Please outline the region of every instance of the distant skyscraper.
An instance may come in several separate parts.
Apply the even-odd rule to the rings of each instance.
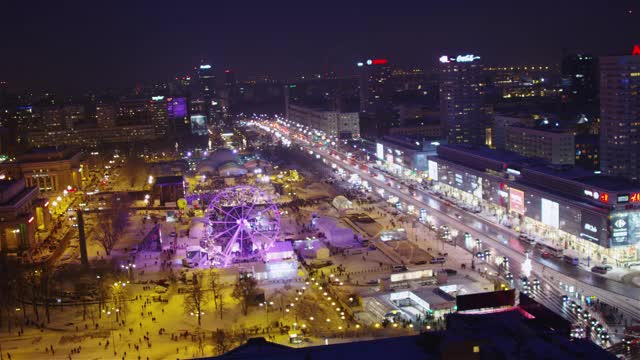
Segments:
[[[228,69],[227,68],[224,72],[224,84],[225,88],[227,88],[235,86],[236,82],[235,78],[235,74],[232,70]]]
[[[205,100],[205,101],[213,99],[215,95],[215,76],[213,73],[213,69],[211,65],[203,62],[197,69],[198,79],[198,96]]]
[[[623,176],[635,181],[640,180],[640,94],[640,55],[630,55],[628,56],[606,56],[600,58],[600,106],[601,114],[600,131],[601,147],[600,151],[601,157],[601,168],[604,173]]]
[[[74,129],[78,123],[84,121],[86,117],[85,111],[85,107],[83,105],[73,104],[67,104],[62,107],[63,124],[65,129]]]
[[[168,100],[163,96],[154,96],[148,104],[148,109],[150,116],[151,124],[153,124],[156,134],[160,136],[163,136],[167,134],[169,127],[168,114],[167,110],[168,106]]]
[[[392,98],[393,94],[392,71],[387,59],[370,59],[363,62],[357,63],[359,75],[360,95],[360,110],[362,122],[362,131],[368,135],[379,135],[387,129],[395,125],[397,120],[393,110]]]
[[[565,88],[568,89],[567,100],[571,103],[580,106],[591,104],[595,104],[597,100],[598,86],[597,62],[594,56],[582,54],[569,54],[562,60],[561,73]]]
[[[485,127],[488,115],[486,109],[482,66],[479,61],[480,57],[472,55],[463,55],[455,57],[440,56],[440,101],[441,121],[444,135],[450,144],[466,143],[473,144],[484,144],[485,138]]]
[[[116,120],[118,112],[118,108],[116,104],[112,102],[100,101],[96,105],[96,123],[97,127],[102,128],[113,128],[116,124]]]

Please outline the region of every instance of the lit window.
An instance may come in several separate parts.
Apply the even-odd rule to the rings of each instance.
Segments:
[[[478,346],[473,346],[473,353],[479,353],[480,351],[480,347]]]

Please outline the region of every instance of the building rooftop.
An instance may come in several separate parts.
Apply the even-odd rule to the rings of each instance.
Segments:
[[[12,180],[0,180],[0,192],[4,191],[10,188],[15,184],[21,180],[14,179]]]
[[[525,157],[517,153],[503,150],[489,149],[491,148],[466,145],[454,144],[450,144],[448,145],[442,145],[438,148],[447,148],[466,153],[491,160],[502,162],[508,166],[521,167],[546,164],[545,160]]]
[[[160,186],[165,185],[179,184],[183,184],[184,180],[183,176],[163,176],[156,178],[155,184]]]
[[[613,192],[618,192],[627,190],[632,191],[637,191],[640,187],[623,178],[606,175],[599,175],[582,168],[574,166],[537,166],[526,169],[528,170],[539,172],[551,176],[574,181],[585,185],[595,187]]]
[[[349,359],[510,359],[528,358],[533,359],[570,359],[599,360],[616,359],[613,355],[589,341],[570,341],[567,334],[561,333],[546,324],[544,320],[535,318],[518,308],[486,314],[452,314],[447,317],[447,329],[439,332],[428,332],[417,335],[378,339],[373,340],[333,344],[317,346],[294,348],[269,342],[262,338],[251,339],[245,344],[221,356],[208,359],[262,359],[266,360]]]
[[[27,152],[18,156],[17,155],[16,163],[27,163],[49,161],[53,161],[68,160],[80,154],[80,151],[70,147],[62,146],[55,147],[51,146],[52,147],[46,147],[32,148]]]
[[[553,177],[570,180],[583,184],[587,187],[591,186],[614,192],[627,191],[638,191],[640,187],[629,181],[623,178],[606,175],[597,175],[592,172],[578,166],[562,165],[551,165],[544,161],[545,160],[524,157],[516,153],[499,150],[495,150],[483,147],[472,147],[464,145],[442,145],[441,148],[448,148],[491,160],[502,162],[507,166],[521,170],[541,173]],[[442,156],[439,151],[439,156],[444,159],[455,162],[455,159],[451,159],[446,156]],[[528,183],[525,176],[517,181]]]

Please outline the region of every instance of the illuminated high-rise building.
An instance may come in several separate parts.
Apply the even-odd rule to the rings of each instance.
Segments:
[[[198,82],[198,91],[197,96],[201,98],[206,101],[214,98],[216,93],[215,90],[215,74],[214,76],[212,65],[204,62],[197,68]]]
[[[571,54],[564,57],[562,61],[561,70],[564,86],[567,91],[565,100],[578,106],[583,106],[596,103],[598,91],[597,70],[597,61],[593,56],[585,54]]]
[[[118,107],[115,102],[103,101],[101,100],[96,103],[96,123],[97,127],[106,129],[114,127],[116,124],[116,120],[118,113]]]
[[[488,115],[485,100],[483,77],[483,72],[479,56],[469,55],[462,55],[455,57],[444,56],[440,57],[440,100],[441,122],[444,135],[450,144],[466,143],[480,145],[485,143],[485,129]]]
[[[167,111],[168,103],[167,99],[163,96],[154,96],[148,104],[148,109],[150,117],[150,121],[154,128],[157,135],[162,136],[166,135],[169,128],[168,113]]]
[[[604,173],[623,176],[635,181],[640,181],[640,55],[629,55],[627,56],[605,56],[600,58],[600,110],[601,114],[600,129],[600,141],[601,169]]]
[[[392,98],[394,90],[392,80],[392,73],[391,68],[387,59],[370,59],[365,61],[356,63],[359,75],[361,124],[362,132],[368,135],[381,135],[387,129],[397,125],[397,116],[393,109]]]

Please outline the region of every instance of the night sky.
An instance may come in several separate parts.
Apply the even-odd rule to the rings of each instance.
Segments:
[[[205,56],[219,72],[226,68],[234,69],[240,79],[253,75],[266,74],[276,78],[289,78],[299,74],[332,70],[345,74],[357,61],[371,57],[384,57],[399,65],[430,67],[441,54],[473,53],[480,55],[487,64],[546,64],[559,63],[563,50],[589,52],[597,55],[630,52],[634,43],[640,43],[640,2],[631,0],[595,0],[479,1],[475,0],[423,1],[255,1],[251,0],[167,1],[162,0],[96,1],[46,1],[3,1],[0,13],[0,79],[8,82],[11,89],[73,91],[125,86],[157,80],[162,81],[186,71]]]

